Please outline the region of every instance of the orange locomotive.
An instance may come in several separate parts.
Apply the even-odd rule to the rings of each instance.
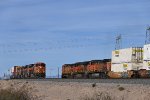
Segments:
[[[34,70],[34,74],[38,79],[38,77],[42,77],[45,78],[46,74],[45,76],[46,68],[45,66],[47,65],[44,63],[38,62],[40,63],[35,63]]]
[[[95,60],[83,62],[80,62],[72,64],[66,64],[62,66],[62,78],[106,78],[108,77],[107,74],[111,69],[111,59],[104,59],[102,60]]]
[[[38,62],[38,63],[26,65],[27,66],[14,66],[11,70],[11,78],[13,79],[17,79],[32,78],[45,78],[46,76],[46,64],[42,62]]]

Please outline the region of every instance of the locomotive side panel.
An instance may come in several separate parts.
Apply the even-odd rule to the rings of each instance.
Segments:
[[[79,62],[74,64],[72,68],[73,68],[72,75],[73,78],[87,78],[87,66],[89,63],[89,61],[84,61],[86,62]]]
[[[72,66],[74,66],[70,64],[66,64],[62,66],[62,78],[70,78],[71,76],[72,71],[73,73],[73,69]]]
[[[107,78],[108,77],[107,74],[107,62],[109,61],[103,60],[92,60],[89,64],[87,68],[88,70],[89,75],[88,73],[89,78]]]
[[[35,63],[34,70],[34,74],[35,78],[45,78],[46,76],[45,71],[46,73],[46,64],[44,63]]]
[[[110,59],[106,59],[102,60],[94,60],[90,61],[80,62],[73,64],[66,64],[62,66],[62,78],[107,78],[108,76],[107,77],[107,72],[109,71],[111,66],[111,62]]]

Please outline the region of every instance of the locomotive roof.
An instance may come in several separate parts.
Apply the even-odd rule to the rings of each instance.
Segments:
[[[101,60],[91,60],[91,62],[110,62],[112,60],[110,59],[105,59]]]
[[[103,60],[91,60],[91,62],[103,62]]]
[[[89,62],[97,63],[98,62],[110,62],[112,60],[110,59],[103,59],[101,60],[94,60],[81,62],[77,62],[72,64],[65,64],[62,66],[68,66],[81,65],[85,65],[89,64]]]
[[[91,61],[85,61],[83,62],[78,62],[73,64],[76,64],[85,65],[89,63]]]
[[[74,64],[72,64],[65,64],[62,66],[70,66]]]
[[[31,64],[27,66],[30,68],[34,66],[34,65],[35,64]]]
[[[112,60],[110,59],[104,59],[104,61],[109,62]]]
[[[29,66],[33,66],[35,64],[29,64]]]
[[[21,66],[13,66],[16,67],[23,67]]]
[[[34,64],[46,64],[43,62],[37,62]]]
[[[29,65],[25,65],[24,68],[27,68],[28,66]]]

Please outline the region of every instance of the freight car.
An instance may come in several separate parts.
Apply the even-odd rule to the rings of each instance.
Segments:
[[[64,64],[62,67],[62,78],[108,78],[107,72],[108,73],[111,69],[111,59],[104,59],[102,60],[94,60],[82,62],[78,62],[73,64]]]
[[[62,67],[62,78],[70,78],[74,79],[85,78],[85,79],[90,78],[98,78],[102,79],[111,78],[111,79],[113,78],[117,79],[122,78],[150,78],[150,70],[143,69],[135,70],[128,70],[125,72],[117,72],[111,71],[111,59],[105,59],[103,60],[93,60],[84,62],[80,62],[72,64],[64,64]]]
[[[31,64],[23,66],[14,66],[11,70],[11,79],[20,79],[35,78],[45,78],[46,76],[46,64],[42,62],[38,62],[34,64]]]

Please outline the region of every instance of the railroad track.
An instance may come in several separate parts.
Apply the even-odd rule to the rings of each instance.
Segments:
[[[150,79],[18,79],[16,80],[30,81],[46,81],[61,82],[73,82],[88,83],[109,83],[124,84],[137,84],[150,85]]]

